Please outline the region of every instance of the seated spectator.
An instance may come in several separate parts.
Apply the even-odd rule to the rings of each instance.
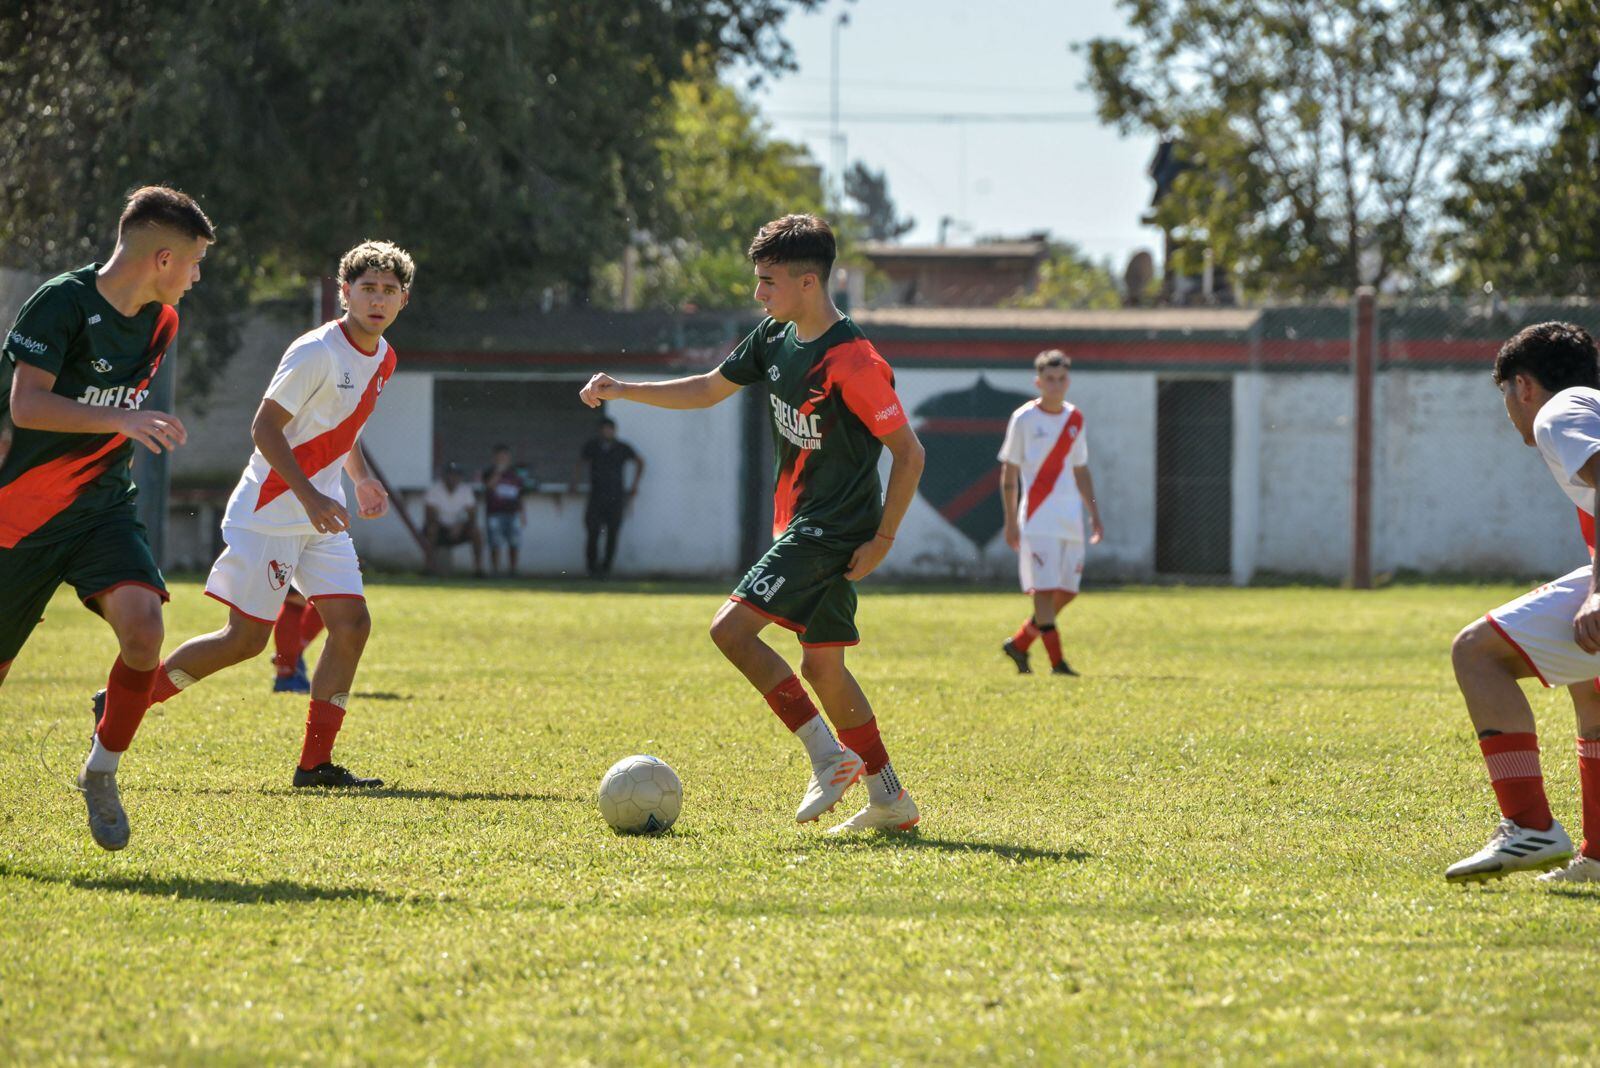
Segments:
[[[460,466],[452,462],[443,467],[441,480],[434,483],[425,494],[425,540],[427,544],[427,566],[429,573],[438,574],[438,551],[466,543],[471,543],[475,576],[483,577],[483,538],[476,519],[476,498],[471,486],[464,483]]]
[[[521,533],[524,517],[524,496],[532,488],[514,465],[510,447],[500,443],[493,448],[491,465],[482,472],[485,507],[485,525],[489,550],[491,573],[498,575],[500,571],[500,549],[506,547],[509,564],[508,574],[517,573]]]

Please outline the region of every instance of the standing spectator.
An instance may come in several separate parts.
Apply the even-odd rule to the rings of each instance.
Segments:
[[[628,503],[637,493],[645,462],[631,446],[617,439],[615,421],[604,417],[599,424],[599,436],[584,444],[574,471],[573,486],[581,483],[582,464],[588,462],[590,494],[585,515],[587,573],[592,578],[608,578],[616,554],[619,528]],[[625,465],[631,461],[635,466],[631,484],[625,488]],[[598,543],[602,532],[606,535],[603,557]]]
[[[491,465],[483,471],[482,480],[485,496],[485,525],[489,550],[491,574],[500,573],[500,548],[506,547],[509,566],[508,573],[514,575],[517,571],[521,532],[524,518],[524,496],[530,488],[524,478],[513,465],[512,452],[508,445],[498,444],[493,448]]]
[[[425,514],[425,539],[427,543],[427,567],[429,572],[436,574],[438,570],[438,551],[471,542],[475,577],[483,577],[483,537],[476,520],[476,498],[471,486],[463,483],[461,467],[452,461],[444,466],[441,480],[434,483],[424,496]]]

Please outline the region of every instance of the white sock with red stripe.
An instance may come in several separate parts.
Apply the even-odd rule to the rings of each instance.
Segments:
[[[840,747],[824,718],[819,713],[792,733],[802,742],[814,767],[821,767],[839,753]]]

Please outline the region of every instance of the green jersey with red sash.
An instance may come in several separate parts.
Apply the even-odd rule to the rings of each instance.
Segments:
[[[882,514],[882,489],[878,473],[882,437],[906,424],[907,417],[894,390],[893,371],[849,318],[841,318],[819,337],[804,343],[797,338],[795,327],[766,318],[721,364],[721,374],[738,385],[766,382],[775,453],[774,537],[789,529],[827,541],[856,545],[873,537]]]
[[[882,516],[882,489],[878,473],[882,437],[904,426],[908,419],[896,394],[892,370],[849,318],[842,318],[812,342],[801,342],[794,327],[768,318],[725,359],[720,372],[736,385],[767,384],[775,450],[774,545],[743,578],[731,596],[760,614],[797,633],[809,645],[853,645],[860,639],[854,623],[856,596],[853,583],[843,577],[853,551],[874,536]]]
[[[99,293],[95,283],[99,263],[51,278],[24,304],[4,343],[6,389],[0,395],[0,417],[9,414],[9,380],[16,364],[25,363],[56,375],[53,393],[87,405],[138,409],[148,396],[149,386],[179,326],[175,308],[152,301],[133,316],[123,316]],[[16,427],[9,452],[0,466],[0,549],[49,543],[72,537],[108,514],[126,506],[136,494],[130,471],[133,443],[123,435],[72,433]]]

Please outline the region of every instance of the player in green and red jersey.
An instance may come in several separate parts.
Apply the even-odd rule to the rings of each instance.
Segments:
[[[716,369],[704,375],[654,383],[623,382],[597,373],[580,393],[591,408],[609,400],[631,400],[667,408],[689,409],[713,406],[749,384],[767,385],[777,466],[773,547],[742,579],[711,625],[711,638],[804,744],[812,761],[812,777],[796,818],[809,823],[831,809],[858,778],[866,777],[870,803],[829,833],[874,829],[910,830],[920,813],[890,764],[871,706],[845,662],[845,649],[858,643],[855,583],[880,565],[914,496],[925,456],[894,389],[893,372],[858,328],[833,305],[827,286],[835,256],[834,236],[825,222],[810,215],[789,215],[763,226],[749,248],[758,284],[754,293],[769,315]],[[803,652],[801,674],[810,682],[844,744],[841,748],[786,660],[759,637],[770,622],[798,633]],[[886,494],[880,484],[877,462],[885,446],[894,458]]]
[[[118,637],[119,653],[108,678],[104,711],[77,785],[85,796],[92,836],[105,849],[121,849],[128,840],[128,824],[117,794],[115,770],[149,706],[163,639],[162,608],[168,594],[133,504],[136,491],[129,473],[135,441],[158,453],[185,443],[182,421],[168,413],[142,408],[154,376],[178,329],[177,302],[200,277],[199,265],[215,235],[210,221],[190,196],[155,185],[133,191],[120,218],[117,244],[109,261],[68,272],[46,282],[24,304],[2,347],[10,386],[0,398],[0,417],[8,413],[15,427],[13,441],[0,467],[0,681],[4,678],[58,586],[69,582],[85,605],[105,619]]]

